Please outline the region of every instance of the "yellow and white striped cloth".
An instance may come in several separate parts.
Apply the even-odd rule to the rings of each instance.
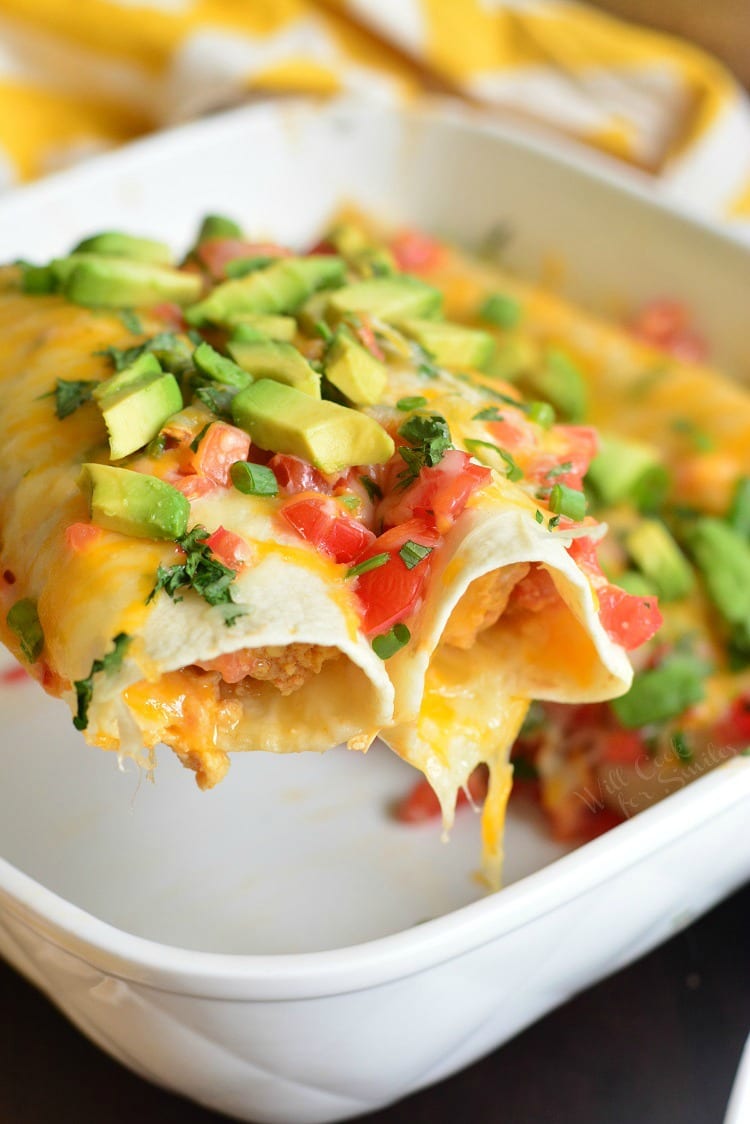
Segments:
[[[736,230],[750,239],[750,102],[732,78],[715,60],[686,43],[613,19],[586,5],[557,0],[0,0],[0,188],[16,184],[132,137],[250,97],[347,92],[393,102],[429,91],[451,94],[488,108],[535,118],[654,174],[662,191],[701,212],[732,222]]]

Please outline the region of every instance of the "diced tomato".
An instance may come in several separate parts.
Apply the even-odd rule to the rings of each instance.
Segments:
[[[281,492],[287,495],[297,494],[301,492],[313,491],[325,494],[332,494],[333,486],[330,480],[317,469],[307,462],[295,456],[286,454],[276,454],[268,461],[268,465],[274,473]]]
[[[160,319],[170,328],[178,331],[183,330],[186,326],[181,308],[177,303],[166,301],[157,304],[152,307],[151,311],[154,316]]]
[[[573,540],[568,550],[569,554],[589,577],[601,578],[605,581],[596,553],[596,545],[590,537],[583,536]]]
[[[246,460],[250,449],[250,438],[245,432],[237,427],[221,421],[217,421],[211,424],[201,439],[196,451],[192,453],[190,461],[196,473],[208,478],[219,484],[226,485],[230,483],[230,469],[233,462]]]
[[[448,450],[438,464],[422,468],[415,482],[402,493],[393,492],[391,498],[383,506],[381,513],[386,525],[395,526],[413,517],[434,519],[438,531],[442,534],[446,533],[461,514],[473,492],[486,485],[491,480],[491,470],[473,462],[467,454],[459,450]],[[404,468],[400,456],[394,466],[397,472]]]
[[[102,532],[100,527],[89,523],[77,522],[68,526],[65,531],[65,539],[67,547],[75,552],[81,552],[94,543],[100,536]]]
[[[217,486],[215,482],[208,477],[195,474],[183,475],[175,473],[171,475],[168,481],[189,500],[195,500],[210,494]]]
[[[516,424],[506,417],[499,421],[493,422],[488,425],[493,441],[507,451],[512,452],[529,443],[529,428],[519,415]]]
[[[699,362],[706,359],[708,352],[707,342],[691,327],[689,311],[683,303],[670,298],[660,298],[652,301],[643,307],[631,323],[631,333],[646,343],[666,351],[685,361]]]
[[[512,608],[536,613],[542,611],[558,601],[560,596],[548,571],[538,564],[533,564],[527,575],[518,582],[511,592],[509,604]]]
[[[645,755],[646,751],[641,735],[637,730],[629,730],[617,728],[602,731],[600,755],[602,760],[613,764],[634,765]]]
[[[598,448],[598,435],[596,430],[587,426],[566,426],[560,425],[555,427],[555,434],[565,438],[565,448],[554,456],[544,452],[536,457],[527,472],[530,478],[544,486],[550,487],[557,483],[580,490],[583,479]],[[558,471],[563,464],[569,466],[565,472]]]
[[[442,540],[438,532],[426,520],[412,519],[387,531],[372,542],[368,549],[356,558],[357,564],[383,552],[390,556],[388,562],[359,576],[357,580],[357,594],[363,606],[362,626],[365,633],[370,635],[382,632],[413,614],[419,606],[427,579],[432,567],[434,552]],[[408,540],[431,548],[433,552],[410,570],[398,553]]]
[[[441,815],[441,809],[437,796],[426,778],[422,778],[416,782],[410,791],[396,805],[393,813],[396,819],[403,823],[417,823],[435,819]],[[456,808],[471,803],[481,805],[486,798],[489,778],[487,767],[480,764],[471,774],[467,782],[468,796],[464,789],[459,789],[456,801]]]
[[[308,255],[321,255],[326,256],[337,255],[338,252],[335,246],[330,242],[326,240],[321,240],[311,247],[307,252]]]
[[[426,271],[436,266],[439,262],[444,253],[444,247],[436,240],[417,230],[409,229],[402,231],[393,238],[390,244],[390,248],[400,269],[407,272],[417,272]]]
[[[551,818],[554,838],[561,842],[589,842],[624,822],[624,817],[607,807],[603,806],[593,809],[587,807],[583,800],[574,795],[569,799],[563,802],[553,809],[547,809]]]
[[[663,620],[655,597],[639,597],[631,595],[616,586],[608,584],[598,590],[600,620],[605,630],[612,639],[628,651],[635,649],[650,639],[662,625]]]
[[[224,565],[236,571],[252,560],[252,550],[248,543],[238,535],[219,526],[205,541],[212,554]]]
[[[290,257],[290,251],[274,243],[256,243],[238,239],[222,238],[204,240],[194,252],[201,263],[216,280],[224,278],[227,264],[233,260],[252,257]]]
[[[750,745],[750,695],[744,694],[734,699],[731,703],[727,714],[717,726],[716,738],[722,744],[739,747]]]
[[[359,556],[375,539],[374,533],[357,520],[346,515],[336,501],[320,496],[311,496],[287,503],[280,513],[302,538],[316,546],[318,550],[340,563],[349,563]]]

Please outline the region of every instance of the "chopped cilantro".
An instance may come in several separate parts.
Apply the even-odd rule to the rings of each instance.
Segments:
[[[503,421],[503,416],[495,406],[491,406],[483,409],[473,416],[472,420],[487,421]]]
[[[378,657],[383,660],[387,660],[399,651],[409,642],[411,635],[407,625],[398,622],[392,629],[373,638],[372,647]]]
[[[234,487],[244,494],[248,494],[274,496],[278,494],[278,483],[273,471],[269,467],[244,461],[236,461],[231,465],[230,474]]]
[[[465,443],[470,452],[475,453],[477,449],[488,448],[497,453],[502,459],[506,466],[506,474],[509,480],[516,482],[523,478],[523,472],[510,453],[499,446],[490,442],[476,439],[466,439]]]
[[[418,409],[427,405],[427,399],[422,396],[407,396],[398,400],[396,404],[397,409],[403,412],[409,412]]]
[[[682,731],[677,731],[672,735],[671,742],[672,748],[678,759],[682,762],[687,763],[692,760],[694,755],[685,735]]]
[[[559,526],[561,519],[561,515],[557,515],[549,519],[548,528],[551,530],[556,528]]]
[[[372,502],[382,499],[383,494],[381,489],[377,483],[370,477],[362,474],[359,478],[369,497]]]
[[[126,349],[121,349],[111,346],[95,353],[107,357],[116,371],[120,371],[130,366],[142,355],[148,353],[158,353],[163,366],[170,370],[176,365],[180,370],[187,358],[186,349],[173,331],[163,331],[142,343]]]
[[[566,461],[554,466],[547,471],[546,474],[547,479],[553,479],[561,475],[565,475],[572,471],[573,466],[571,461]]]
[[[21,651],[30,664],[36,662],[44,646],[44,636],[41,624],[39,620],[36,601],[29,598],[25,598],[15,602],[9,611],[6,618],[7,625],[16,635],[19,639]]]
[[[111,675],[121,667],[125,654],[131,642],[131,637],[125,633],[119,633],[113,640],[113,649],[101,658],[93,661],[89,675],[84,679],[73,682],[77,698],[77,712],[73,719],[74,726],[79,730],[85,730],[88,725],[88,710],[93,697],[94,676],[102,672]]]
[[[143,334],[143,327],[140,319],[134,309],[130,308],[119,309],[118,315],[125,329],[135,335]]]
[[[408,467],[399,475],[400,487],[405,488],[416,479],[423,467],[431,467],[439,463],[447,450],[453,447],[450,433],[446,420],[440,415],[431,415],[415,414],[402,424],[398,431],[399,435],[409,442],[409,446],[401,446],[398,451]]]
[[[373,556],[349,568],[347,572],[347,578],[353,578],[372,570],[379,568],[384,565],[389,561],[391,556],[387,551]]]
[[[232,421],[231,404],[233,399],[239,391],[238,387],[222,385],[211,385],[213,386],[198,387],[194,395],[219,417],[225,420]]]
[[[192,589],[210,605],[234,604],[230,587],[236,576],[236,571],[224,565],[212,553],[206,542],[210,534],[202,525],[197,525],[175,541],[185,553],[185,561],[168,567],[158,566],[156,582],[147,599],[148,605],[162,589],[175,602],[182,600],[181,591]],[[236,617],[243,614],[245,610],[240,608],[228,624],[233,623]]]
[[[535,519],[538,524],[543,524],[544,520],[543,513],[538,508],[535,513]]]
[[[196,435],[190,443],[190,448],[192,452],[197,453],[202,440],[211,426],[212,422],[207,422],[203,427]]]
[[[422,545],[411,540],[407,540],[399,551],[399,555],[407,569],[412,570],[421,562],[432,553],[433,548]]]
[[[72,414],[80,407],[91,400],[94,388],[97,384],[97,380],[69,380],[57,379],[54,392],[56,417],[61,420]]]

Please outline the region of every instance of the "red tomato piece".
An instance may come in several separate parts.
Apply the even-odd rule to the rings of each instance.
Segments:
[[[374,330],[370,322],[365,317],[360,317],[360,325],[355,329],[355,333],[362,345],[377,359],[381,361],[385,361],[385,355],[377,341]]]
[[[638,338],[650,345],[669,352],[677,357],[687,361],[698,362],[706,359],[708,352],[707,342],[691,327],[689,311],[682,302],[668,298],[658,298],[645,305],[637,315],[631,325],[631,331]]]
[[[398,553],[408,540],[434,550],[441,544],[441,538],[438,532],[424,520],[412,519],[387,531],[372,542],[368,549],[355,559],[357,563],[384,552],[390,556],[388,562],[359,576],[357,580],[357,593],[363,607],[362,626],[367,635],[381,633],[413,614],[418,608],[435,554],[430,554],[410,570]]]
[[[408,229],[402,231],[393,238],[390,244],[390,248],[400,269],[407,272],[416,272],[425,271],[437,265],[443,255],[444,248],[438,241],[417,230]]]
[[[274,473],[281,492],[288,495],[297,494],[301,492],[312,491],[325,494],[331,494],[333,490],[332,484],[328,478],[312,465],[298,457],[286,454],[276,454],[268,460],[268,465]]]
[[[177,303],[165,301],[154,305],[151,311],[153,315],[160,319],[171,329],[180,331],[185,329],[186,326],[181,308]]]
[[[94,543],[100,536],[102,532],[100,527],[89,523],[77,522],[68,526],[65,531],[65,539],[67,547],[75,552],[81,552]]]
[[[201,439],[197,449],[191,456],[190,463],[198,475],[205,476],[219,484],[226,485],[230,484],[230,469],[233,462],[246,460],[250,449],[250,438],[247,433],[237,427],[221,421],[217,421],[211,424]]]
[[[631,595],[613,585],[608,584],[597,590],[599,601],[599,614],[602,625],[610,637],[628,651],[635,649],[651,638],[662,625],[663,620],[655,597],[639,597]]]
[[[486,485],[491,478],[491,470],[484,466],[474,463],[467,454],[459,450],[448,450],[438,464],[422,468],[415,482],[402,493],[394,492],[382,511],[386,525],[397,525],[415,516],[421,518],[433,518],[440,534],[446,533],[462,513],[473,492]]]
[[[407,794],[394,807],[394,817],[401,823],[418,823],[438,818],[442,814],[439,801],[427,779],[421,777]],[[462,788],[457,792],[456,808],[470,804],[481,805],[486,798],[489,779],[487,767],[479,764],[471,774],[466,785],[469,794]]]
[[[212,553],[224,566],[236,571],[252,560],[252,550],[248,543],[238,535],[220,526],[204,541]]]
[[[357,520],[346,515],[335,501],[325,497],[312,496],[287,503],[281,510],[281,515],[297,532],[301,537],[310,542],[319,550],[339,563],[349,563],[359,556],[375,538],[374,533]]]
[[[192,473],[188,475],[180,475],[175,473],[167,480],[190,501],[195,500],[210,494],[217,486],[215,482],[208,477]]]
[[[726,715],[717,726],[717,740],[724,744],[739,747],[750,745],[750,695],[744,693],[733,700]]]
[[[635,730],[630,730],[615,728],[601,733],[601,760],[615,764],[634,765],[647,753],[640,733]]]
[[[199,245],[195,252],[200,262],[215,279],[224,278],[227,264],[233,260],[252,257],[283,257],[290,256],[290,251],[274,243],[255,243],[239,239],[223,238],[207,239]]]

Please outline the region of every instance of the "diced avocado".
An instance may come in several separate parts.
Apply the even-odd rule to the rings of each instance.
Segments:
[[[750,477],[744,476],[737,480],[727,518],[730,525],[734,530],[746,540],[750,540]]]
[[[320,398],[320,376],[310,365],[293,345],[284,342],[271,340],[243,341],[230,340],[227,346],[230,353],[239,366],[255,379],[271,379],[295,388],[309,396]]]
[[[247,316],[230,322],[233,340],[246,340],[264,338],[291,342],[296,334],[297,326],[294,317],[279,315],[256,315],[247,315]]]
[[[186,533],[191,506],[184,495],[165,481],[146,474],[114,466],[89,463],[82,466],[79,485],[89,501],[91,518],[100,527],[136,537],[154,539],[177,539]]]
[[[639,597],[657,597],[657,590],[655,585],[640,573],[633,570],[629,570],[617,575],[616,580],[616,585],[631,595]]]
[[[700,701],[705,695],[704,682],[708,669],[705,663],[692,656],[676,653],[658,667],[637,674],[629,691],[623,696],[614,700],[610,703],[620,723],[627,728],[635,728],[653,723],[663,722],[679,716],[690,706]]]
[[[694,587],[694,576],[691,567],[674,539],[663,523],[653,519],[644,519],[625,537],[626,549],[641,572],[655,584],[658,595],[666,601],[675,600],[687,596]]]
[[[426,350],[438,365],[450,368],[473,368],[484,370],[491,360],[495,350],[495,343],[490,333],[443,321],[434,321],[427,319],[398,319],[395,325],[399,330]]]
[[[322,291],[314,294],[303,303],[297,312],[297,320],[302,331],[309,335],[316,335],[316,326],[325,321],[330,297],[330,293]]]
[[[172,374],[163,372],[154,354],[144,353],[131,365],[98,385],[94,391],[94,396],[102,412],[108,432],[112,460],[118,460],[145,446],[159,431],[166,420],[182,408],[183,402],[178,383]]]
[[[325,374],[330,383],[348,399],[357,405],[373,405],[381,400],[387,381],[387,368],[365,348],[344,332],[338,332],[327,352],[325,362]]]
[[[415,317],[427,317],[439,315],[442,305],[442,295],[439,290],[409,275],[399,275],[394,277],[377,277],[343,286],[332,295],[328,302],[328,310],[333,319],[338,319],[360,313],[367,313],[387,321]]]
[[[242,389],[249,385],[252,381],[251,376],[231,359],[222,355],[203,340],[193,352],[193,362],[199,371],[214,382]]]
[[[566,353],[557,348],[548,348],[541,366],[535,367],[522,376],[523,387],[530,393],[551,403],[561,417],[570,422],[578,423],[585,419],[588,401],[587,389],[582,373]]]
[[[248,314],[284,314],[292,312],[316,290],[340,283],[344,276],[344,263],[339,257],[327,255],[298,258],[283,258],[238,280],[229,280],[219,285],[204,299],[187,310],[186,317],[190,323],[199,326],[207,323],[230,324],[239,317]]]
[[[332,473],[359,464],[385,463],[394,453],[394,443],[386,431],[375,421],[365,414],[327,401],[315,400],[296,389],[271,380],[261,379],[237,395],[232,404],[233,419],[237,425],[246,430],[257,445],[270,451],[291,454],[306,460],[325,473]]]
[[[71,254],[87,253],[113,257],[120,257],[169,267],[172,261],[172,254],[169,246],[162,242],[115,232],[105,232],[82,240],[73,250]]]
[[[608,436],[601,436],[599,452],[592,461],[587,474],[586,483],[592,484],[598,496],[604,504],[610,505],[626,501],[632,502],[642,511],[655,511],[660,507],[666,496],[669,485],[669,474],[661,459],[659,451],[652,446]]]
[[[331,244],[342,257],[359,273],[366,276],[390,276],[397,272],[395,259],[387,247],[373,243],[363,229],[350,223],[339,223],[326,236],[326,241]]]
[[[506,381],[515,382],[534,369],[540,361],[539,351],[535,343],[529,338],[522,335],[509,335],[496,342],[495,352],[485,369],[486,373],[491,377]]]
[[[202,283],[198,275],[131,259],[82,254],[54,261],[52,267],[60,282],[63,294],[74,303],[92,307],[119,307],[146,306],[166,301],[184,304],[195,300],[200,294]]]
[[[733,646],[740,652],[750,656],[750,546],[745,539],[726,523],[717,518],[700,518],[685,531],[685,539],[703,577],[708,595],[719,613],[729,627]]]
[[[242,229],[233,219],[217,214],[208,214],[202,220],[197,239],[197,244],[214,239],[240,239],[244,236]]]
[[[480,319],[497,327],[505,329],[511,329],[517,327],[521,319],[522,311],[521,306],[518,300],[506,294],[496,292],[491,294],[483,301],[478,310],[478,315]]]

